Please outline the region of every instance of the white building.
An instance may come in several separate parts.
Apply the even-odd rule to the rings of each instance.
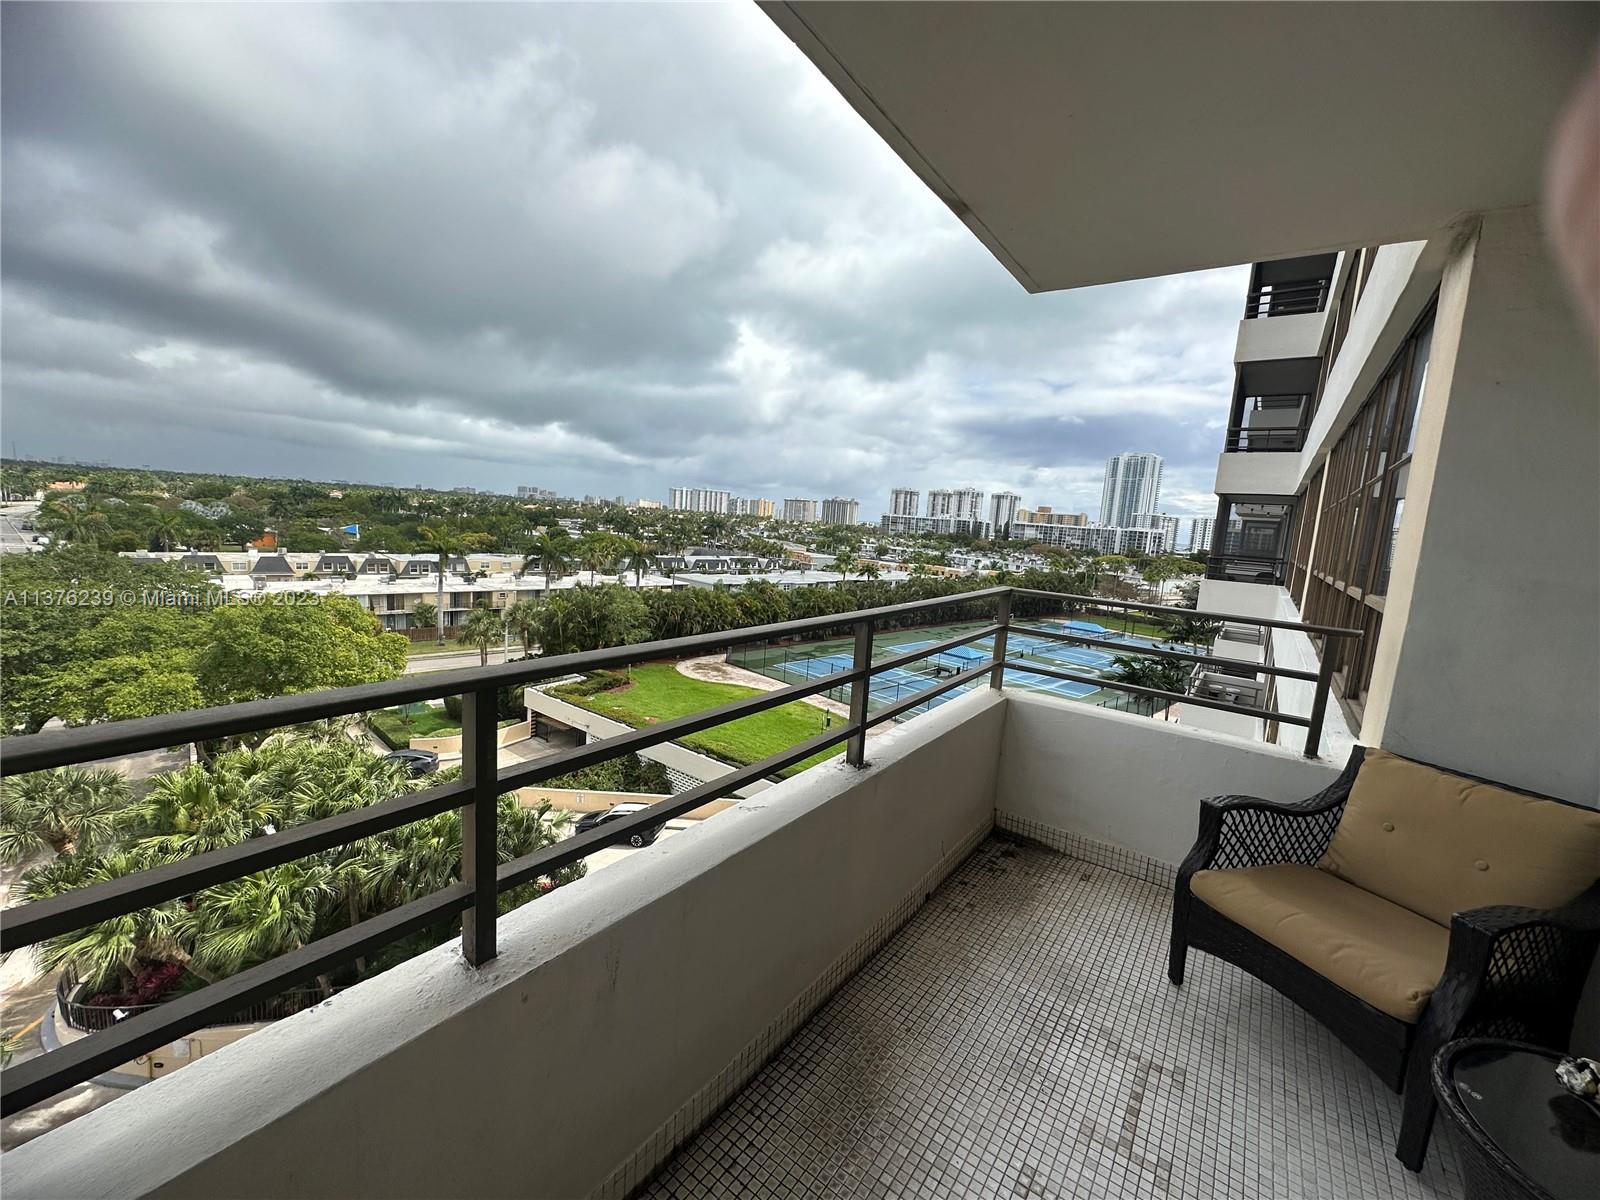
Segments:
[[[985,497],[983,492],[974,488],[968,487],[954,490],[951,494],[953,508],[952,515],[959,519],[976,520],[982,519]]]
[[[1208,552],[1211,545],[1214,519],[1207,517],[1196,517],[1189,520],[1189,539],[1185,549],[1189,552]]]
[[[816,500],[801,498],[785,498],[782,507],[782,520],[800,523],[816,523],[819,518],[819,506]]]
[[[891,501],[889,511],[890,515],[901,516],[917,516],[920,499],[920,493],[917,489],[901,487],[891,489]]]
[[[1100,525],[1116,527],[1133,527],[1138,524],[1137,515],[1156,512],[1159,505],[1163,460],[1159,455],[1148,453],[1124,453],[1110,457],[1106,463],[1100,514]]]
[[[1171,548],[1165,529],[1144,527],[1116,527],[1100,525],[1072,525],[1017,522],[1012,526],[1011,538],[1025,543],[1091,550],[1098,554],[1115,555],[1156,555],[1168,552]]]
[[[993,494],[990,498],[988,514],[988,522],[996,537],[1008,536],[1006,532],[1016,520],[1021,498],[1018,494],[1008,491]]]
[[[987,521],[947,516],[905,516],[885,513],[880,519],[879,528],[888,534],[935,534],[968,536],[988,540],[992,535],[992,530]]]
[[[854,498],[833,497],[822,500],[820,510],[820,519],[823,524],[836,525],[855,525],[859,523],[859,502]]]
[[[680,511],[725,514],[729,511],[730,492],[723,490],[673,487],[670,491],[669,508]]]
[[[1133,523],[1135,527],[1161,529],[1165,534],[1166,545],[1169,550],[1176,549],[1179,544],[1179,534],[1180,518],[1170,514],[1153,512],[1137,514]]]

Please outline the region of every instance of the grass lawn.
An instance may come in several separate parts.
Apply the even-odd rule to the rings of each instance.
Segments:
[[[632,668],[632,680],[610,690],[582,696],[557,688],[552,693],[570,702],[638,728],[759,694],[757,689],[737,685],[702,682],[680,674],[672,663],[649,663]],[[680,743],[741,766],[753,763],[824,731],[825,723],[839,724],[843,719],[816,707],[797,701],[683,738]],[[841,743],[783,771],[787,776],[843,752]]]
[[[399,709],[387,709],[369,714],[368,723],[391,748],[407,748],[412,737],[429,737],[453,735],[461,732],[461,723],[449,717],[444,708],[429,707],[407,718]],[[518,723],[519,718],[513,717],[497,721],[500,728]]]

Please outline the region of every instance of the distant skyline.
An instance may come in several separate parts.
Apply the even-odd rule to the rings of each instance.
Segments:
[[[1029,297],[754,6],[420,6],[4,6],[3,15],[4,188],[0,320],[6,451],[160,467],[515,492],[517,486],[665,501],[672,486],[719,488],[744,496],[853,496],[875,518],[893,486],[1017,491],[1025,504],[1096,512],[1105,458],[1135,448],[1165,457],[1164,510],[1208,513],[1246,267]]]

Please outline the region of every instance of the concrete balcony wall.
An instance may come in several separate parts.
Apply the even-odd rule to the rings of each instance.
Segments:
[[[1219,457],[1214,490],[1217,495],[1250,495],[1293,496],[1299,485],[1302,455],[1293,452],[1253,451],[1249,452],[1224,452]]]
[[[996,823],[1085,858],[1161,881],[1186,855],[1196,836],[1200,799],[1221,794],[1247,794],[1283,801],[1303,799],[1329,785],[1343,764],[1305,758],[1296,752],[1149,718],[1010,690],[996,791]]]
[[[1004,696],[986,689],[947,704],[872,743],[873,762],[864,772],[830,761],[700,825],[500,919],[500,957],[481,971],[464,966],[457,945],[442,946],[5,1155],[7,1197],[473,1197],[622,1195],[716,1110],[907,917],[994,825],[996,766],[1008,707]]]
[[[1322,312],[1252,318],[1240,320],[1234,359],[1235,363],[1258,361],[1315,357],[1320,353],[1330,312],[1326,307]]]

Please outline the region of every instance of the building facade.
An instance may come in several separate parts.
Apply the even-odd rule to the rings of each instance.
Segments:
[[[995,537],[1009,537],[1008,531],[1017,518],[1021,497],[1014,492],[999,492],[990,497],[988,515],[988,521]]]
[[[1050,506],[1040,506],[1034,509],[1018,509],[1015,517],[1016,521],[1033,524],[1078,525],[1085,525],[1089,524],[1087,512],[1057,512]]]
[[[920,493],[917,489],[898,487],[891,490],[889,514],[896,516],[917,516],[920,500]]]
[[[859,523],[859,502],[853,498],[833,497],[821,501],[820,512],[820,519],[823,524],[838,525],[855,525]]]
[[[993,534],[987,521],[947,516],[911,516],[884,514],[880,519],[879,527],[883,532],[893,534],[929,534],[966,536],[988,540]]]
[[[1170,548],[1165,529],[1093,525],[1037,524],[1017,521],[1012,528],[1011,538],[1025,543],[1086,550],[1105,555],[1155,555],[1167,553]]]
[[[725,490],[694,488],[676,488],[671,488],[668,507],[674,510],[707,513],[726,514],[729,509],[730,493]]]
[[[816,500],[801,498],[787,498],[783,501],[782,520],[799,523],[816,523],[819,518],[819,506]]]
[[[1111,456],[1106,463],[1099,522],[1104,527],[1136,527],[1138,514],[1154,513],[1159,506],[1163,460],[1159,455],[1148,453],[1125,453]]]

